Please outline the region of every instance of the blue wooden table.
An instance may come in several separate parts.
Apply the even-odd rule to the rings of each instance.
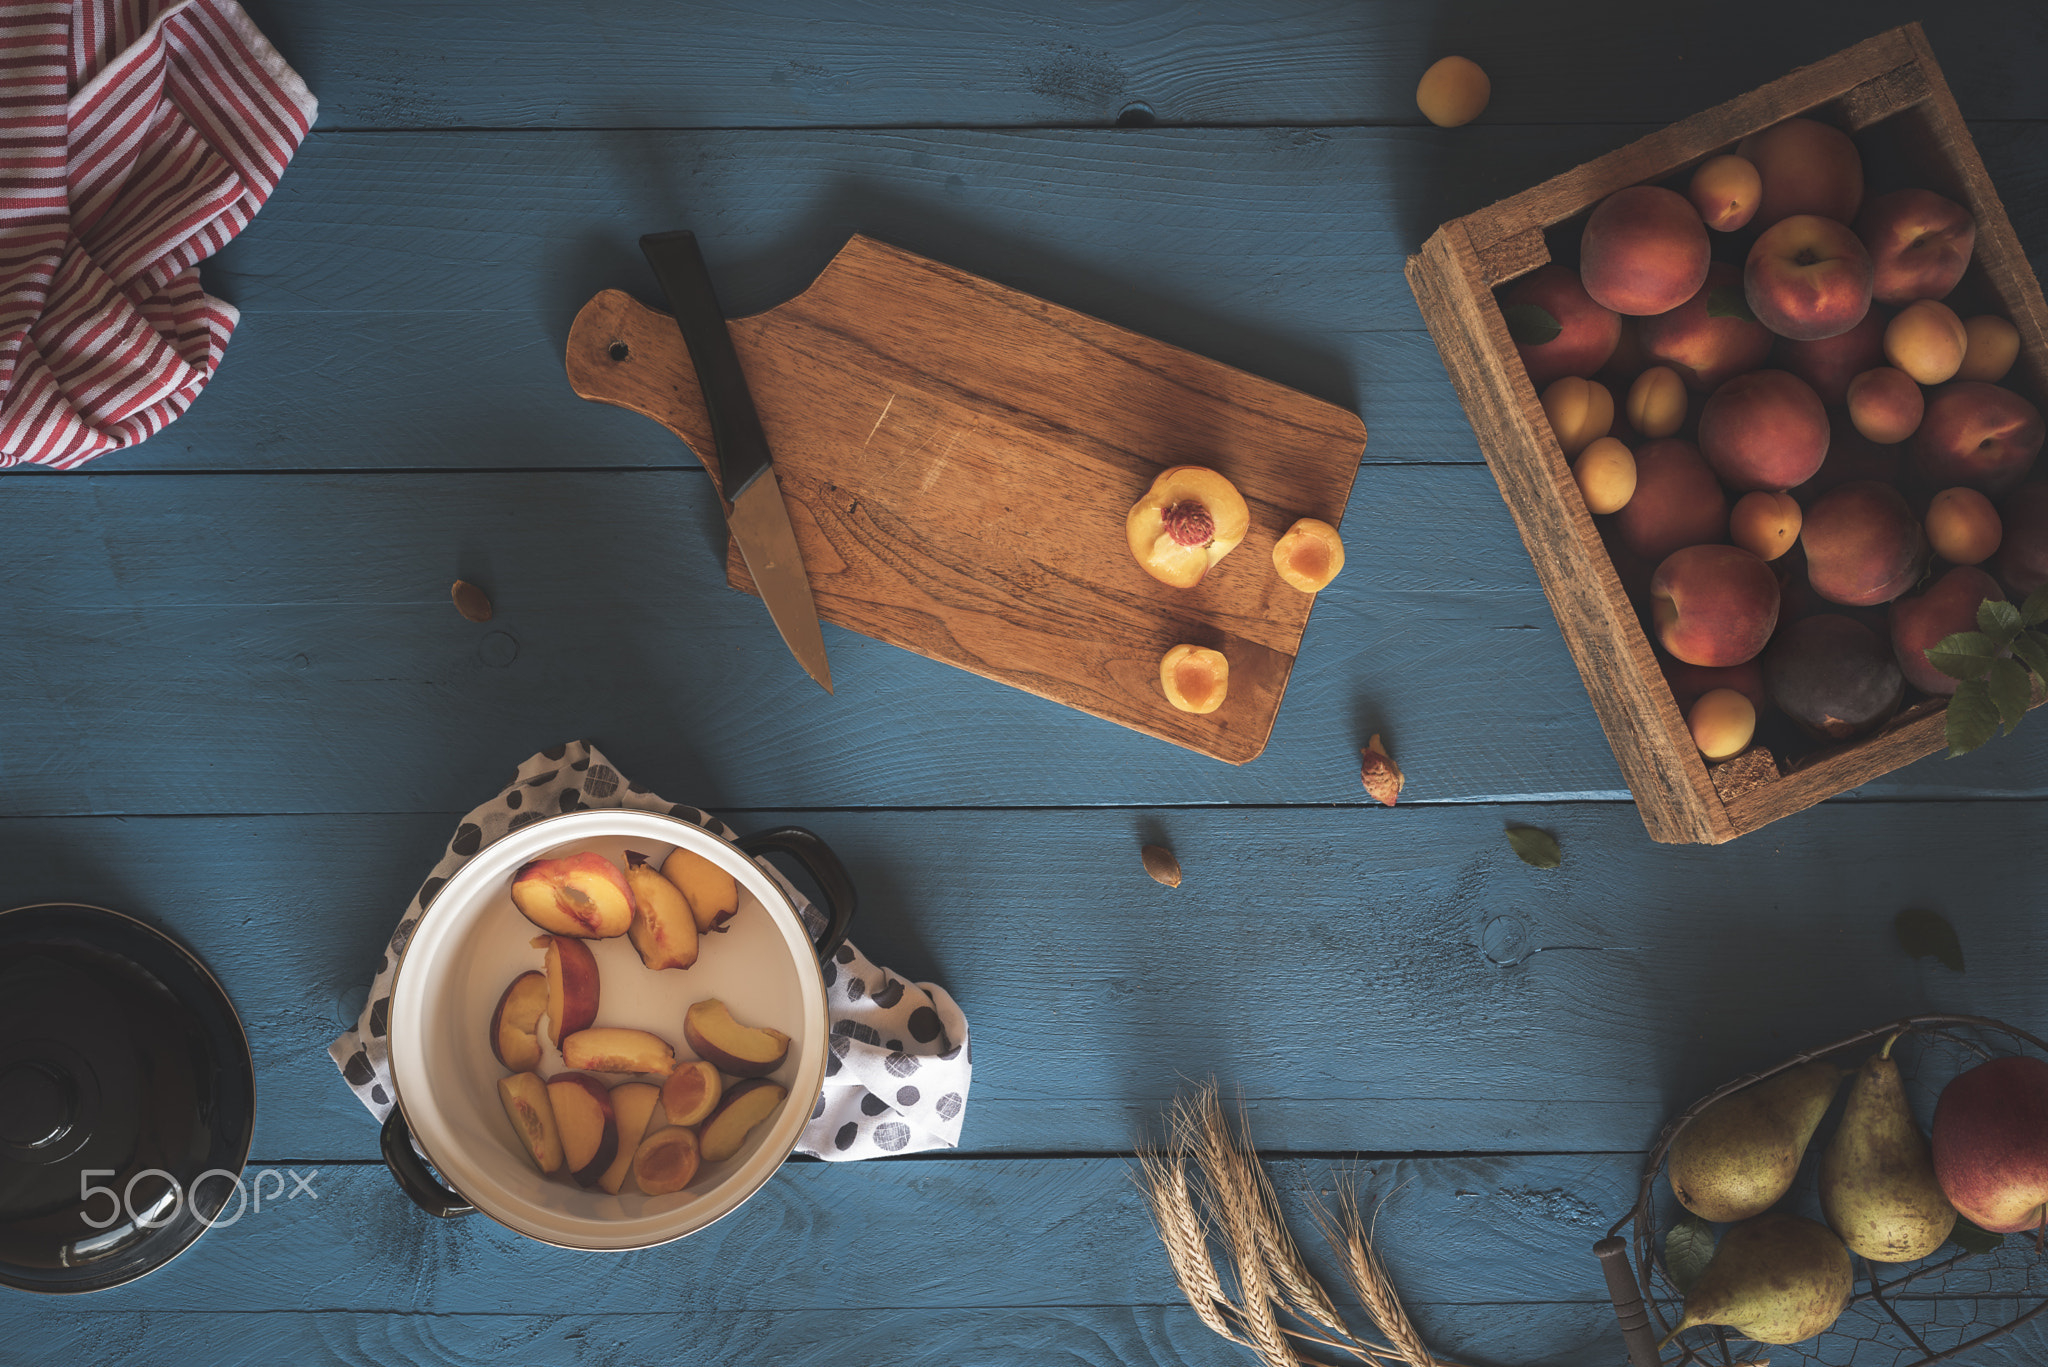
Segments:
[[[1126,1160],[1178,1087],[1210,1074],[1242,1097],[1290,1204],[1350,1171],[1387,1200],[1379,1232],[1403,1294],[1437,1351],[1470,1364],[1619,1364],[1622,1355],[1590,1245],[1630,1204],[1641,1155],[1668,1114],[1734,1073],[1913,1010],[1967,1010],[2046,1030],[2038,928],[2048,722],[1958,762],[1934,757],[1721,849],[1649,842],[1399,269],[1431,227],[1893,24],[1921,17],[2038,272],[2048,239],[2048,29],[2036,5],[1710,6],[1298,0],[763,0],[751,5],[251,1],[250,12],[321,98],[321,119],[262,215],[207,270],[243,320],[215,386],[163,436],[71,475],[13,474],[0,489],[9,585],[0,614],[0,854],[9,903],[78,898],[154,915],[211,961],[248,1023],[261,1096],[252,1167],[316,1171],[317,1200],[275,1201],[142,1282],[68,1302],[0,1292],[0,1361],[11,1363],[1240,1363],[1176,1292]],[[601,288],[658,298],[636,237],[692,226],[735,314],[794,294],[856,229],[1354,408],[1372,435],[1344,525],[1350,567],[1318,603],[1269,750],[1235,769],[827,625],[836,698],[795,668],[757,602],[724,587],[720,514],[695,456],[647,420],[575,399],[561,371],[569,320]],[[461,814],[537,748],[591,737],[635,780],[752,829],[794,820],[840,850],[865,898],[855,938],[877,963],[949,986],[974,1023],[976,1076],[960,1151],[845,1167],[793,1161],[734,1219],[676,1245],[624,1257],[555,1252],[480,1219],[440,1224],[415,1211],[376,1161],[376,1131],[327,1060],[396,918]],[[1468,129],[1427,127],[1411,99],[1421,69],[1455,50],[1491,71],[1493,106]],[[1889,928],[1903,907],[1935,909],[1960,931],[1965,973],[1906,957]],[[1380,730],[1410,775],[1398,810],[1367,803],[1355,754]],[[1566,857],[1553,873],[1520,864],[1501,834],[1516,823],[1555,831]],[[1171,844],[1188,878],[1169,892],[1140,871],[1140,844]],[[487,586],[498,616],[477,626],[448,604],[455,577]],[[1975,1360],[2041,1362],[2038,1329]]]

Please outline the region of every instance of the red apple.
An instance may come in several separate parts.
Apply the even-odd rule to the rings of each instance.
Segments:
[[[1753,243],[1744,268],[1745,297],[1762,325],[1782,336],[1805,341],[1829,338],[1850,331],[1867,316],[1871,303],[1872,263],[1861,241],[1842,223],[1812,215],[1794,215],[1771,226]]]
[[[2043,1228],[2048,1209],[2048,1063],[2026,1055],[1991,1059],[1958,1076],[1943,1090],[1935,1109],[1930,1139],[1935,1172],[1943,1192],[1961,1215],[1986,1230],[2003,1234]]]
[[[1616,313],[1592,301],[1576,272],[1552,262],[1513,282],[1499,300],[1517,350],[1538,393],[1563,376],[1591,377],[1610,361],[1620,337],[1622,321]],[[1557,329],[1548,341],[1532,340],[1546,332],[1545,319]]]
[[[1976,228],[1968,209],[1932,191],[1910,187],[1868,200],[1855,220],[1854,228],[1871,255],[1874,268],[1873,298],[1890,305],[1921,299],[1941,299],[1951,292],[1964,275],[1972,255]]]
[[[1705,284],[1689,300],[1672,310],[1640,320],[1639,337],[1646,357],[1671,367],[1694,393],[1709,393],[1731,377],[1759,367],[1771,350],[1774,336],[1752,316],[1744,295],[1742,271],[1729,263],[1711,262]]]
[[[1594,209],[1581,236],[1581,272],[1585,289],[1595,302],[1618,313],[1640,316],[1668,312],[1694,295],[1706,281],[1710,250],[1706,228],[1697,210],[1684,196],[1657,186],[1632,186],[1611,194]]]
[[[1702,410],[1699,427],[1700,450],[1717,475],[1731,487],[1740,490],[1784,491],[1807,481],[1821,468],[1832,436],[1826,409],[1809,385],[1784,370],[1757,370],[1731,378],[1714,392]]]

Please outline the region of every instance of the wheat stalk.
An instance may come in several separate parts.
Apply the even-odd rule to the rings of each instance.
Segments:
[[[1359,1216],[1355,1194],[1345,1189],[1343,1227],[1318,1207],[1315,1217],[1389,1346],[1354,1334],[1344,1322],[1326,1288],[1313,1277],[1280,1212],[1277,1193],[1256,1152],[1240,1109],[1239,1133],[1233,1132],[1212,1083],[1198,1087],[1192,1097],[1177,1098],[1167,1115],[1169,1137],[1166,1149],[1140,1151],[1140,1179],[1179,1287],[1206,1326],[1257,1354],[1266,1367],[1314,1367],[1313,1360],[1300,1356],[1289,1340],[1333,1348],[1374,1367],[1459,1367],[1430,1355],[1405,1313]],[[1281,1322],[1281,1313],[1326,1329],[1334,1338]],[[1209,1245],[1212,1235],[1222,1246],[1228,1286]]]
[[[1319,1208],[1315,1218],[1343,1266],[1347,1278],[1373,1322],[1401,1360],[1413,1367],[1453,1367],[1433,1357],[1408,1317],[1362,1216],[1355,1190],[1347,1185],[1340,1195],[1340,1216],[1333,1218]]]

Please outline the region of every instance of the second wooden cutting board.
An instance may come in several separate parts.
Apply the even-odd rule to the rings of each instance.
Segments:
[[[1255,758],[1267,744],[1313,600],[1279,580],[1270,560],[1274,542],[1300,516],[1339,524],[1367,437],[1355,414],[1274,383],[856,234],[802,295],[730,327],[769,441],[822,619],[1235,764]],[[693,370],[672,318],[609,290],[581,309],[568,340],[567,371],[578,396],[638,411],[672,429],[717,477],[716,452]],[[1125,514],[1164,467],[1206,465],[1230,478],[1251,505],[1251,532],[1194,590],[1174,590],[1146,575],[1126,549]],[[1172,709],[1157,678],[1160,656],[1178,642],[1218,648],[1230,660],[1229,697],[1218,711],[1201,717]],[[728,558],[729,583],[753,591],[736,549]]]

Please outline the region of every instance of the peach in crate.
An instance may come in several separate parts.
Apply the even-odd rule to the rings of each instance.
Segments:
[[[1659,841],[1721,843],[1863,784],[1944,745],[1943,697],[1923,697],[1898,713],[1903,682],[1888,639],[1814,595],[1806,582],[1809,558],[1836,595],[1878,605],[1908,590],[1925,550],[1890,525],[1875,501],[1850,499],[1815,518],[1823,494],[1859,479],[1918,480],[1927,493],[1967,486],[2000,503],[2048,486],[2025,482],[2042,445],[2041,402],[2048,389],[2048,306],[1922,32],[1907,24],[1441,226],[1408,263],[1408,279],[1522,537],[1650,834]],[[1757,207],[1740,238],[1721,238],[1723,256],[1748,261],[1742,304],[1781,334],[1760,369],[1730,375],[1710,392],[1698,433],[1706,458],[1683,436],[1633,436],[1638,485],[1622,510],[1596,522],[1540,399],[1571,368],[1533,382],[1502,309],[1536,271],[1578,272],[1592,301],[1615,312],[1668,313],[1695,298],[1710,273],[1706,222],[1745,193],[1732,155],[1757,169]],[[1767,744],[1711,771],[1661,671],[1644,608],[1650,574],[1675,552],[1731,539],[1725,477],[1737,493],[1792,494],[1812,543],[1772,561],[1787,609],[1779,639],[1836,637],[1856,665],[1844,678],[1812,666],[1809,649],[1770,650],[1762,657],[1777,709],[1808,725],[1807,733],[1772,716]],[[1887,330],[1903,372],[1951,376],[1925,395],[1925,414],[1905,442],[1883,446],[1859,434],[1843,412],[1852,380],[1883,364]],[[1664,354],[1576,369],[1624,395],[1649,363],[1700,369],[1646,317],[1634,320]],[[1888,381],[1865,386],[1858,415],[1879,436],[1896,436],[1911,416],[1904,389]],[[2007,511],[2003,544],[1986,567],[2048,578],[2048,526],[2021,552]],[[1954,328],[1931,306],[1894,331],[1899,312],[1934,297],[1949,316],[2008,322],[2016,360],[2001,370],[2005,331],[1997,322]],[[1768,552],[1784,537],[1763,527],[1771,510],[1757,504],[1739,538]],[[1849,229],[1862,210],[1870,244]],[[1747,407],[1754,421],[1721,423]]]

